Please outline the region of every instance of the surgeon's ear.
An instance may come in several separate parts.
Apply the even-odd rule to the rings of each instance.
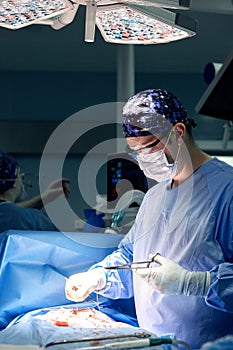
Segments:
[[[174,126],[174,130],[176,135],[176,140],[179,146],[180,145],[181,145],[184,139],[186,131],[186,128],[184,124],[182,123],[178,123]]]

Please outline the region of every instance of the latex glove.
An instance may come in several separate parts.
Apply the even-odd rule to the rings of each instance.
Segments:
[[[106,284],[106,275],[105,271],[102,267],[98,267],[86,272],[75,274],[69,277],[66,282],[65,289],[66,298],[76,302],[80,302],[86,299],[90,293],[94,291],[98,291],[104,288]]]
[[[66,178],[62,178],[64,179],[59,179],[52,182],[48,187],[45,192],[43,192],[41,196],[44,204],[45,203],[46,204],[55,200],[56,200],[63,192],[66,198],[68,197],[70,192],[70,188],[69,186],[70,180]]]
[[[97,211],[89,209],[91,210],[84,210],[84,213],[86,217],[87,221],[83,228],[83,231],[86,232],[98,232],[102,229],[101,228],[105,227],[105,223],[103,219],[103,218],[105,215],[104,213],[96,214],[96,212]]]
[[[143,269],[137,269],[135,272],[142,278],[146,281],[158,292],[164,294],[179,294],[199,296],[205,296],[207,292],[210,282],[210,276],[209,272],[191,272],[183,268],[175,262],[159,255],[156,255],[153,260],[161,266],[150,267]]]

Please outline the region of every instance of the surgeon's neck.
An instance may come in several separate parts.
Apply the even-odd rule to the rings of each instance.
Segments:
[[[0,194],[0,201],[3,202],[13,202],[14,204],[15,200],[15,199],[13,191],[11,191],[11,189],[7,191],[2,194]]]
[[[0,195],[0,202],[7,202],[8,200]]]
[[[172,179],[171,186],[172,189],[177,187],[181,184],[187,179],[199,168],[207,161],[211,159],[211,156],[210,156],[197,147],[195,147],[190,150],[189,149],[190,160],[192,161],[187,162],[187,161],[183,163],[183,165],[178,171],[177,175]]]

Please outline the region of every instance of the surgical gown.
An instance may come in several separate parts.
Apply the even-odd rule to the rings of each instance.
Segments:
[[[158,293],[142,279],[131,271],[117,270],[112,270],[108,274],[108,282],[105,288],[99,292],[109,298],[127,298],[134,295],[137,315],[140,327],[159,335],[173,332],[178,339],[188,342],[192,349],[200,349],[202,344],[228,334],[233,334],[233,174],[233,168],[215,157],[200,166],[182,185],[172,189],[169,182],[161,183],[155,186],[148,191],[139,210],[135,223],[129,232],[123,239],[117,250],[96,265],[101,266],[147,260],[150,253],[158,253],[178,263],[185,268],[192,271],[210,271],[211,281],[206,298],[201,297],[180,295],[165,295]]]
[[[56,227],[43,212],[37,209],[23,208],[19,207],[13,203],[7,202],[0,202],[0,233],[4,232],[11,229],[22,230],[27,230],[50,231],[59,231]]]

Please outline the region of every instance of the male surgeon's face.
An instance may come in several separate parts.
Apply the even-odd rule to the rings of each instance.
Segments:
[[[142,148],[146,147],[151,144],[152,144],[157,140],[156,136],[152,135],[147,136],[131,137],[126,138],[126,140],[128,144],[129,148],[136,151]]]
[[[143,136],[135,137],[130,137],[126,138],[126,139],[129,149],[137,154],[140,154],[140,152],[153,153],[161,149],[163,149],[169,163],[173,163],[173,159],[170,152],[169,151],[168,147],[164,148],[169,137],[170,133],[165,135],[164,135],[159,138],[154,135]]]

